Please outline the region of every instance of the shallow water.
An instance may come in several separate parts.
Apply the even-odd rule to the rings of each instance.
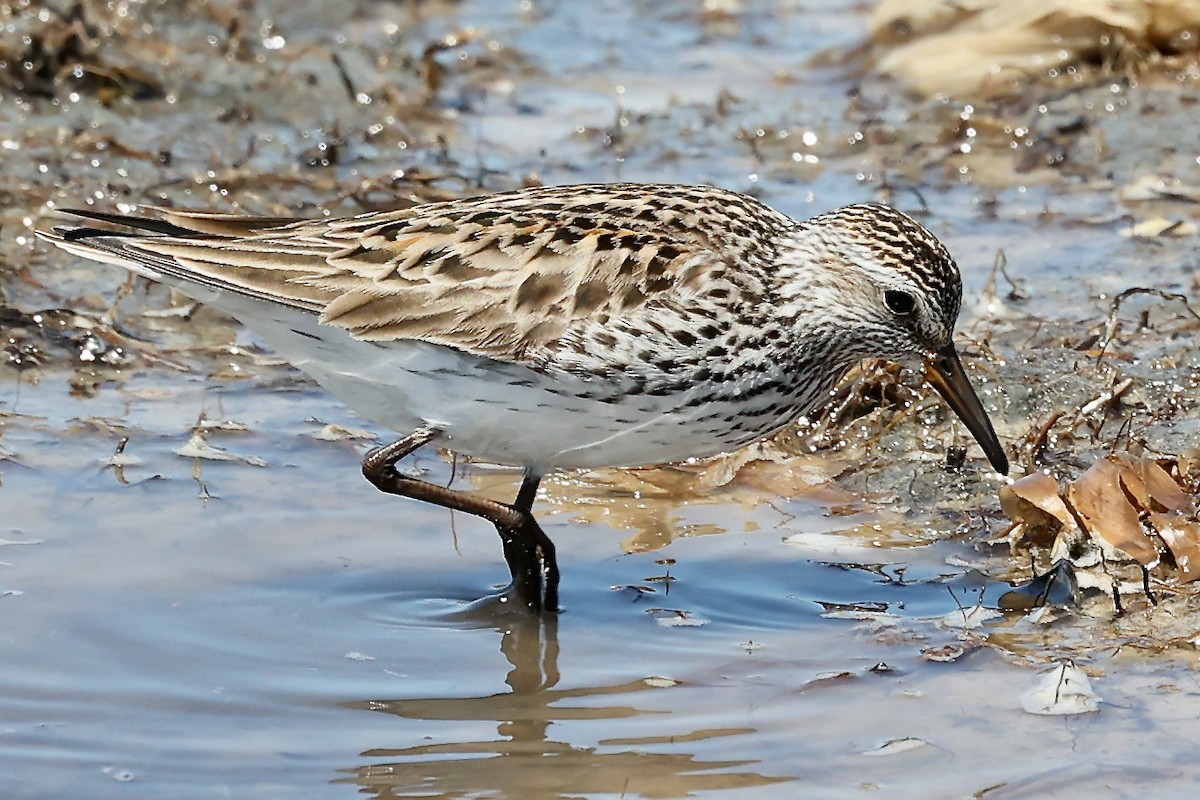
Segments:
[[[1148,669],[1133,658],[1109,664],[1102,715],[1065,719],[1025,715],[1019,700],[1037,676],[984,648],[947,665],[922,660],[920,649],[971,641],[939,618],[975,604],[982,580],[946,559],[977,557],[967,541],[875,549],[845,537],[835,552],[800,549],[782,537],[832,527],[819,506],[783,499],[748,514],[734,503],[675,508],[679,526],[725,524],[725,534],[681,537],[661,549],[623,555],[618,530],[551,515],[546,528],[560,545],[565,613],[541,622],[470,603],[504,576],[494,533],[474,521],[378,494],[357,476],[354,448],[312,440],[312,418],[354,424],[334,402],[312,389],[274,393],[255,386],[147,377],[62,408],[63,387],[50,380],[22,388],[17,413],[58,408],[55,418],[9,417],[5,443],[23,455],[4,471],[4,529],[4,646],[0,714],[6,796],[17,797],[341,797],[361,789],[381,797],[774,796],[859,796],[875,788],[896,796],[962,796],[1004,783],[995,796],[1078,792],[1135,784],[1160,792],[1197,775],[1191,739],[1200,687],[1187,667]],[[213,443],[268,465],[194,462],[173,454],[199,411],[219,411],[252,431],[211,437]],[[84,416],[131,420],[126,454],[142,460],[118,477],[106,461],[114,435],[64,431]],[[670,573],[670,591],[644,595],[612,588]],[[824,616],[830,609],[875,611],[862,621]],[[925,744],[893,755],[878,748],[905,738]],[[450,465],[428,457],[420,465],[446,480]],[[1021,625],[1001,619],[990,632]]]
[[[564,613],[541,622],[477,600],[506,577],[495,532],[481,522],[375,492],[357,466],[370,441],[317,439],[325,425],[365,426],[335,400],[259,352],[254,337],[204,310],[189,320],[141,316],[171,303],[155,288],[118,301],[115,329],[135,338],[115,368],[90,373],[76,361],[88,346],[78,319],[31,334],[42,367],[0,370],[0,796],[18,798],[397,797],[863,797],[1188,796],[1200,776],[1194,646],[1183,633],[1167,658],[1147,658],[1162,642],[1119,640],[1092,617],[997,617],[964,629],[971,608],[1000,592],[1008,546],[994,547],[996,480],[980,471],[977,451],[961,473],[944,471],[944,431],[912,421],[857,472],[828,485],[853,447],[794,461],[822,476],[812,489],[794,473],[768,470],[714,486],[674,471],[569,475],[546,481],[537,508],[562,563]],[[253,31],[264,42],[278,30],[291,43],[256,63],[213,59],[205,35],[224,36],[215,21],[168,25],[170,6],[149,5],[180,66],[163,74],[177,102],[22,104],[0,98],[0,138],[18,146],[7,150],[0,311],[76,308],[98,319],[114,300],[121,277],[34,246],[27,230],[46,209],[99,191],[101,203],[167,201],[269,212],[325,202],[350,213],[355,185],[407,170],[392,199],[514,186],[532,172],[548,183],[619,179],[705,182],[753,192],[797,217],[887,193],[903,208],[920,208],[963,265],[966,299],[961,328],[997,349],[1007,403],[987,384],[1001,435],[1015,443],[1049,409],[1085,402],[1108,375],[1062,342],[1104,322],[1108,295],[1139,281],[1182,292],[1193,284],[1192,241],[1129,239],[1116,189],[1151,167],[1192,170],[1166,136],[1147,134],[1145,117],[1190,113],[1171,87],[1145,90],[1090,120],[1106,137],[1103,173],[988,183],[982,146],[962,173],[942,141],[941,107],[913,114],[876,98],[845,69],[806,66],[813,53],[861,38],[865,10],[831,3],[697,3],[504,4],[261,4]],[[1020,701],[1048,664],[1072,655],[1088,668],[1103,702],[1099,713],[1064,718],[1027,715]],[[380,85],[421,94],[402,57],[453,31],[470,43],[437,56],[447,68],[432,110],[417,103],[390,121]],[[422,453],[411,462],[434,480],[465,482],[508,497],[515,474]],[[1183,381],[1196,367],[1195,333],[1184,329],[1154,368]],[[220,423],[207,442],[241,458],[217,462],[178,455],[201,417]],[[983,296],[997,248],[1030,299]],[[148,153],[169,142],[171,165],[64,137],[74,126]],[[297,165],[335,127],[344,138],[341,160],[324,172]],[[327,50],[338,34],[349,79],[375,100],[350,102]],[[1143,434],[1168,449],[1190,436],[1187,414]],[[1187,622],[1139,609],[1151,631]],[[1169,347],[1146,333],[1138,347]]]
[[[1200,778],[1192,757],[1196,677],[1187,667],[1149,669],[1132,658],[1109,665],[1102,715],[1065,719],[1025,715],[1018,700],[1036,676],[983,648],[949,665],[921,660],[920,649],[971,640],[936,618],[974,604],[981,581],[946,559],[976,557],[965,541],[878,550],[844,539],[837,552],[804,550],[782,542],[783,536],[829,529],[820,507],[782,500],[748,514],[732,503],[675,509],[681,525],[723,523],[725,534],[679,538],[660,550],[622,555],[619,530],[553,516],[546,526],[561,548],[565,613],[542,622],[470,604],[504,574],[493,533],[475,522],[376,493],[358,477],[353,448],[311,440],[311,417],[353,424],[334,403],[314,390],[269,393],[250,385],[163,382],[156,376],[63,408],[58,419],[9,418],[5,443],[21,452],[21,465],[4,469],[5,519],[5,604],[0,747],[9,797],[213,797],[349,797],[357,788],[382,797],[773,796],[859,796],[874,788],[896,796],[964,796],[1003,783],[996,796],[1063,795],[1136,784],[1167,797],[1176,780]],[[219,410],[253,430],[212,441],[268,465],[194,463],[173,454],[198,412]],[[143,461],[118,476],[102,465],[114,442],[112,434],[64,433],[71,417],[124,415],[136,425],[125,453]],[[60,406],[61,385],[23,386],[18,411]],[[641,596],[610,586],[641,583],[670,572],[670,591]],[[893,613],[860,621],[823,617],[833,607]],[[885,743],[907,739],[925,742],[911,751],[876,755]],[[448,478],[449,465],[424,458],[434,477]],[[664,625],[682,618],[653,608],[686,610],[687,625]]]

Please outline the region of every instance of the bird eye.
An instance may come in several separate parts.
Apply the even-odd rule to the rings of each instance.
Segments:
[[[910,314],[914,311],[916,305],[915,298],[907,292],[898,290],[886,290],[884,293],[884,300],[887,308],[895,314],[903,316]]]

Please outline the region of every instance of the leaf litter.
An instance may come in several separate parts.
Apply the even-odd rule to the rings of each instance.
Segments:
[[[1178,589],[1200,577],[1200,503],[1200,458],[1184,456],[1169,458],[1136,457],[1122,452],[1096,461],[1078,477],[1062,484],[1043,472],[1032,473],[1000,489],[1000,504],[1014,524],[1009,535],[1014,551],[1035,546],[1049,551],[1054,560],[1065,559],[1074,565],[1074,575],[1094,570],[1109,578],[1131,565],[1153,571],[1156,577]]]
[[[1034,687],[1021,697],[1022,707],[1028,714],[1062,716],[1097,712],[1100,708],[1101,699],[1093,689],[1086,673],[1069,661],[1065,661],[1054,668],[1042,674]]]

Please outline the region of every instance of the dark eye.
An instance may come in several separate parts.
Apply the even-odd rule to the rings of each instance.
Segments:
[[[914,310],[916,305],[915,298],[907,292],[898,290],[886,290],[884,294],[884,300],[887,307],[890,311],[897,315],[904,316],[911,314]]]

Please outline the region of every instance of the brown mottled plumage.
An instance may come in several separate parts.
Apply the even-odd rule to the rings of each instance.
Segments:
[[[419,339],[499,358],[520,358],[555,341],[583,321],[605,322],[663,297],[687,298],[709,289],[715,275],[764,258],[759,241],[764,230],[774,233],[792,225],[791,219],[745,197],[706,187],[683,187],[671,194],[647,196],[639,184],[529,190],[339,219],[309,221],[256,218],[156,208],[176,234],[92,243],[127,253],[133,260],[169,258],[185,264],[190,280],[202,279],[322,315],[321,322],[348,329],[357,338],[375,341]],[[130,225],[129,218],[94,215],[106,221]]]
[[[498,525],[519,597],[534,607],[555,607],[557,578],[551,545],[529,513],[538,479],[549,469],[658,463],[730,450],[768,435],[819,403],[850,365],[864,357],[925,360],[928,376],[975,435],[997,470],[1007,470],[1007,459],[955,355],[951,336],[962,298],[958,270],[944,246],[915,220],[884,206],[864,203],[799,223],[747,196],[709,187],[617,184],[538,188],[346,218],[304,221],[158,209],[156,219],[80,211],[74,214],[124,227],[124,232],[83,228],[42,234],[65,250],[134,270],[230,312],[255,329],[293,363],[367,417],[409,436],[368,456],[363,470],[377,487],[483,515]],[[396,476],[395,460],[427,442],[526,470],[526,484],[512,507]]]

